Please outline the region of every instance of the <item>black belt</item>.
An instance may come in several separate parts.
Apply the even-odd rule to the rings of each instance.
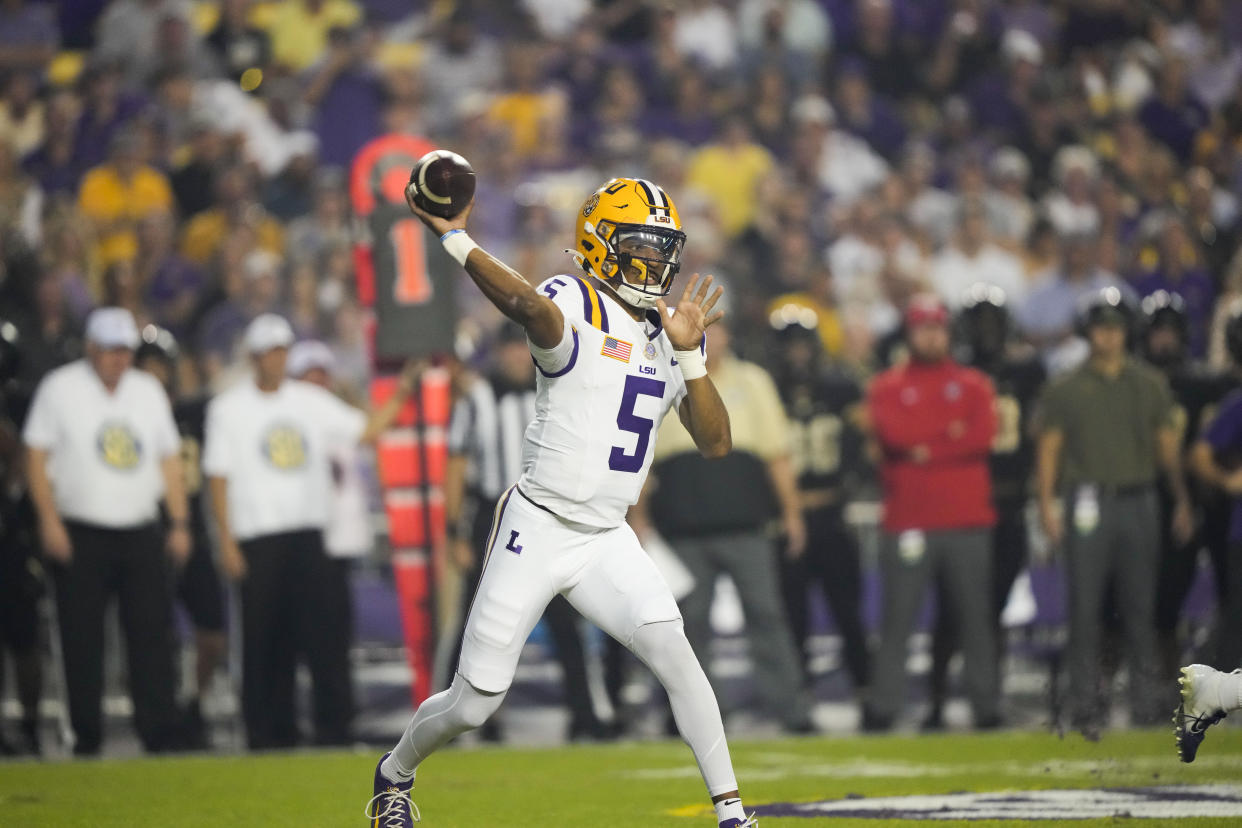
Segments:
[[[529,503],[539,509],[561,520],[560,516],[548,508],[538,503],[527,495],[515,484],[513,488],[519,495]]]
[[[1129,497],[1149,494],[1154,491],[1154,482],[1144,482],[1143,483],[1117,484],[1083,483],[1078,485],[1074,491],[1083,486],[1089,486],[1095,489],[1099,495]]]

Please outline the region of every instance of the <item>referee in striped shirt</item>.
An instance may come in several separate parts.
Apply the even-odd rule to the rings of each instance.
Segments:
[[[536,395],[535,369],[522,327],[505,320],[496,333],[489,376],[475,380],[454,406],[449,435],[450,460],[445,483],[445,504],[451,556],[464,573],[461,616],[464,623],[481,575],[481,552],[486,546],[495,505],[506,489],[522,475],[522,436],[535,415]],[[609,738],[610,730],[598,717],[591,700],[582,641],[578,629],[578,615],[561,595],[554,598],[544,614],[565,678],[565,697],[572,716],[567,737],[572,740]],[[498,741],[499,735],[490,721],[481,731],[484,738]],[[461,630],[456,651],[461,652]]]

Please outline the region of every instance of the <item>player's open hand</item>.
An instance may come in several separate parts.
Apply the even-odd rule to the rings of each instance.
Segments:
[[[404,191],[406,202],[412,213],[416,216],[429,228],[439,236],[456,229],[465,229],[468,218],[474,206],[474,199],[457,215],[451,218],[443,218],[424,211],[414,203],[412,185],[408,185]]]
[[[722,286],[710,291],[714,278],[711,274],[701,280],[697,273],[692,276],[676,306],[675,313],[670,316],[668,308],[662,299],[656,301],[666,334],[675,349],[684,351],[698,348],[702,342],[705,330],[724,316],[724,311],[711,312],[724,292]]]

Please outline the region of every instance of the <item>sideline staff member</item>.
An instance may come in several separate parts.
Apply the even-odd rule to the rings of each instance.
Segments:
[[[126,645],[135,727],[146,749],[156,751],[179,747],[173,654],[170,644],[172,624],[170,573],[164,554],[164,537],[158,523],[160,499],[166,498],[170,522],[166,548],[179,565],[187,559],[191,546],[178,436],[167,396],[157,380],[130,367],[139,338],[134,319],[126,309],[111,307],[93,310],[86,324],[87,356],[49,373],[37,388],[23,433],[28,455],[30,493],[37,510],[42,548],[52,566],[76,755],[97,755],[102,741],[103,635],[105,609],[111,593],[116,590]]]
[[[399,392],[369,417],[316,385],[286,378],[286,362],[295,334],[282,316],[264,313],[251,322],[244,337],[255,375],[217,396],[208,406],[203,469],[208,478],[220,545],[219,563],[226,576],[241,583],[243,657],[242,698],[243,715],[250,749],[289,747],[298,741],[294,695],[295,668],[299,654],[307,659],[314,683],[319,687],[333,668],[330,625],[323,617],[322,572],[329,566],[322,532],[332,508],[331,452],[343,444],[372,441],[393,422],[415,382],[417,365],[408,364],[399,381]],[[321,732],[317,737],[332,740],[339,735]]]
[[[1180,460],[1180,435],[1169,385],[1157,371],[1127,356],[1127,339],[1135,325],[1134,311],[1117,288],[1108,287],[1089,297],[1080,309],[1079,325],[1091,348],[1087,362],[1046,388],[1040,409],[1037,449],[1037,478],[1041,522],[1051,544],[1065,546],[1069,595],[1069,673],[1072,726],[1089,739],[1098,739],[1106,708],[1099,683],[1104,599],[1112,583],[1125,635],[1130,671],[1132,722],[1151,725],[1158,714],[1154,681],[1156,664],[1155,603],[1160,536],[1155,482],[1163,468],[1173,497],[1172,532],[1184,544],[1193,530],[1193,518]],[[1063,497],[1061,512],[1055,507],[1058,496]]]

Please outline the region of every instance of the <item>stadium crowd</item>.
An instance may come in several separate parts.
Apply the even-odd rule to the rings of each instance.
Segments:
[[[282,314],[298,339],[324,342],[336,388],[347,399],[365,399],[371,366],[355,281],[348,165],[365,142],[388,131],[421,135],[468,158],[479,173],[472,236],[535,282],[573,267],[563,249],[583,197],[613,175],[648,177],[676,198],[688,238],[681,273],[714,273],[728,289],[730,350],[774,377],[797,438],[789,455],[802,484],[804,562],[781,551],[784,605],[804,607],[808,565],[828,588],[857,576],[857,552],[842,517],[849,501],[873,496],[886,451],[868,407],[867,380],[921,348],[903,322],[946,324],[959,360],[991,374],[997,402],[992,447],[1017,459],[991,458],[997,579],[1012,581],[1024,562],[1025,521],[1042,425],[1034,410],[1046,381],[1070,376],[1092,353],[1091,327],[1123,321],[1136,354],[1157,369],[1185,413],[1177,432],[1188,457],[1233,380],[1227,328],[1242,307],[1242,6],[1217,0],[555,0],[424,2],[401,0],[90,0],[64,4],[5,0],[0,3],[0,321],[4,374],[2,607],[22,702],[37,700],[38,666],[29,656],[35,633],[13,618],[39,598],[38,539],[25,492],[20,436],[30,399],[45,374],[83,355],[86,319],[94,308],[119,307],[175,345],[170,386],[179,402],[222,392],[248,371],[247,326],[266,313]],[[1189,477],[1197,535],[1174,533],[1177,486],[1163,488],[1166,556],[1192,560],[1206,541],[1222,562],[1226,537],[1204,473]],[[500,315],[462,278],[458,361],[486,374]],[[1161,597],[1136,613],[1159,626],[1168,650],[1161,676],[1182,658],[1178,621],[1187,566],[1178,574],[1151,578]],[[856,686],[872,677],[854,603],[829,593]],[[971,690],[979,726],[999,724],[995,683]],[[893,527],[895,560],[921,556],[905,527]],[[864,726],[890,727],[900,705],[869,706]],[[963,646],[982,660],[997,643],[962,629]],[[763,617],[805,636],[805,615]],[[990,360],[999,350],[1022,371],[1002,377]],[[855,561],[813,562],[813,545]],[[1075,725],[1091,731],[1099,711],[1084,711]],[[937,295],[945,313],[923,306],[925,293]],[[1140,640],[1121,606],[1127,643]],[[1111,605],[1094,618],[1108,634]],[[892,668],[876,665],[894,696]]]

